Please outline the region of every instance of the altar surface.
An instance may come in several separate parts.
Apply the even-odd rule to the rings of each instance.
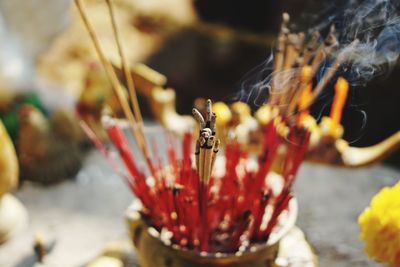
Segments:
[[[25,183],[15,194],[28,209],[30,220],[28,229],[9,242],[0,247],[0,267],[30,267],[35,265],[35,257],[33,253],[34,234],[40,233],[48,239],[56,242],[46,261],[46,266],[74,267],[83,266],[102,252],[107,245],[117,243],[126,251],[134,251],[129,241],[124,219],[124,211],[134,198],[122,179],[116,174],[102,155],[96,151],[92,151],[86,159],[83,168],[74,180],[66,181],[56,185],[46,187]],[[368,259],[362,250],[362,244],[358,237],[359,233],[357,217],[368,204],[371,198],[382,186],[394,184],[400,177],[400,171],[384,165],[377,165],[372,167],[356,169],[344,169],[306,163],[301,167],[295,187],[295,193],[299,203],[299,216],[297,225],[303,230],[318,256],[319,266],[328,267],[354,267],[381,266]],[[146,127],[146,133],[151,138],[156,138],[162,144],[165,137],[160,126],[151,124]]]

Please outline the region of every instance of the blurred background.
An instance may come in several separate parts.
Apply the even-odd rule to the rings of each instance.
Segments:
[[[118,180],[110,169],[92,166],[99,162],[106,165],[101,157],[88,152],[88,142],[78,131],[75,115],[77,107],[82,111],[95,109],[108,93],[99,88],[106,82],[91,42],[71,0],[0,0],[0,115],[16,148],[21,161],[21,179],[46,181],[46,177],[60,176],[77,177],[79,184],[55,185],[53,193],[51,187],[23,187],[17,194],[38,216],[33,216],[34,226],[47,225],[46,211],[53,200],[68,210],[67,215],[90,225],[97,223],[96,231],[107,228],[111,229],[106,241],[122,234],[120,223],[116,229],[108,217],[120,215],[131,197],[121,184],[110,186],[114,190],[123,192],[118,199],[113,192],[102,193],[112,184],[106,175]],[[167,77],[166,87],[176,89],[176,110],[182,114],[189,114],[196,99],[200,97],[231,102],[238,100],[243,83],[255,67],[266,61],[275,46],[283,11],[291,14],[291,27],[297,31],[306,31],[344,1],[284,0],[115,0],[116,14],[130,64],[144,63]],[[362,255],[355,224],[356,216],[380,186],[392,183],[400,167],[400,153],[396,152],[386,162],[390,167],[384,165],[372,170],[359,170],[352,173],[334,169],[328,171],[330,177],[338,176],[333,192],[327,189],[316,192],[309,185],[315,182],[310,177],[323,173],[322,166],[311,169],[309,165],[302,170],[298,190],[305,193],[299,204],[305,206],[300,221],[316,247],[317,254],[324,255],[321,266],[348,266],[349,258],[354,266],[375,266]],[[400,65],[396,64],[392,72],[378,77],[363,87],[352,88],[344,115],[345,139],[355,146],[365,147],[375,144],[400,130]],[[338,216],[325,211],[311,209],[307,203],[318,201],[317,195],[322,198],[327,194],[336,199],[346,187],[346,179],[353,175],[357,187],[342,194],[348,195],[334,211],[355,222],[350,226],[352,238],[336,241],[341,245],[335,246],[326,241],[338,228],[336,224],[327,230],[321,227]],[[88,13],[109,58],[118,66],[119,61],[106,6],[102,0],[86,0]],[[43,166],[30,167],[30,159],[38,148],[31,145],[42,137],[46,140],[44,145],[50,152],[41,162],[55,166],[42,173]],[[0,266],[32,266],[29,256],[19,260],[1,262],[8,252],[16,253],[17,242],[5,248],[0,247]],[[145,95],[138,96],[146,122],[154,120]],[[83,199],[90,194],[96,199],[83,205],[83,210],[71,199],[70,192],[75,192]],[[48,216],[52,226],[64,221],[63,214],[54,211]],[[330,103],[319,103],[312,112],[317,114],[329,112]],[[104,221],[98,223],[84,217],[85,209],[89,214],[97,212]],[[354,200],[355,210],[346,211],[344,200],[352,201],[351,195],[359,200]],[[99,249],[103,244],[92,245],[87,241],[86,246],[93,256],[93,248]],[[374,176],[381,181],[374,181],[370,188],[365,177]],[[77,231],[81,230],[72,219],[65,219]],[[40,112],[40,119],[30,120],[33,112]],[[326,181],[320,180],[314,186],[326,188]],[[91,185],[98,182],[93,177],[99,175],[99,188],[93,189]],[[73,240],[68,240],[68,248],[73,247]],[[34,108],[20,108],[28,103]],[[78,210],[80,215],[71,215],[73,210]],[[113,204],[116,208],[111,212],[107,211]],[[101,208],[93,208],[103,201]],[[101,241],[89,236],[88,240]],[[329,197],[324,203],[330,205]],[[83,158],[89,153],[89,160]],[[51,133],[45,130],[51,127]]]
[[[194,100],[200,96],[230,102],[237,99],[245,75],[268,58],[274,46],[281,19],[282,12],[287,11],[292,17],[291,27],[298,31],[306,31],[344,1],[264,1],[252,0],[245,3],[241,1],[176,0],[162,1],[125,1],[117,0],[118,18],[131,64],[143,62],[166,76],[168,80],[167,86],[175,89],[177,93],[176,101],[178,112],[189,114]],[[71,107],[77,102],[84,87],[85,78],[90,64],[98,60],[87,35],[68,0],[47,1],[43,0],[29,1],[8,1],[4,0],[0,2],[2,15],[0,32],[3,41],[1,53],[2,91],[33,90],[46,92],[41,98],[50,108],[59,104]],[[400,93],[397,87],[399,68],[397,64],[391,73],[375,79],[364,87],[352,88],[352,94],[344,114],[345,138],[356,146],[367,146],[378,142],[399,130],[400,124],[397,115],[400,111],[396,102]],[[118,58],[105,8],[100,1],[87,1],[90,15],[109,56],[117,62]],[[315,108],[315,114],[329,110],[330,103],[323,103]],[[399,153],[388,161],[398,163]],[[64,96],[61,101],[57,94],[60,90]],[[145,113],[149,119],[151,113]]]

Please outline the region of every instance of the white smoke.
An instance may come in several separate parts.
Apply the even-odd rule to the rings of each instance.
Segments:
[[[348,48],[349,44],[356,39],[360,41],[352,50],[347,61],[347,65],[342,71],[345,76],[354,86],[363,85],[375,77],[389,73],[397,62],[400,52],[400,12],[395,1],[391,0],[371,0],[357,1],[353,0],[339,10],[336,14],[331,16],[325,24],[332,24],[336,26],[338,34],[339,46],[338,51]]]
[[[338,56],[344,53],[346,54],[345,62],[335,75],[342,75],[349,81],[352,86],[363,86],[375,77],[389,74],[396,63],[400,53],[400,18],[399,1],[393,0],[349,0],[345,5],[339,6],[335,6],[331,10],[331,14],[316,26],[306,31],[310,37],[312,33],[317,31],[321,33],[322,38],[326,35],[332,25],[336,26],[336,33],[339,43],[327,56],[324,62],[321,64],[316,76],[317,81],[321,78],[331,66]],[[271,84],[273,55],[271,55],[264,63],[253,70],[244,79],[240,92],[236,98],[249,103],[252,102],[257,106],[264,104],[268,95],[281,93],[279,87],[283,88],[283,83],[288,81],[297,70],[292,70],[277,74],[284,79],[280,79],[279,86],[274,85],[274,92],[271,92]],[[360,41],[355,45],[351,43],[356,39]]]

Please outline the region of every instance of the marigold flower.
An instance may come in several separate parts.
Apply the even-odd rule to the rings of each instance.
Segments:
[[[400,266],[400,181],[395,186],[383,188],[378,194],[374,196],[370,204],[359,217],[360,232],[360,237],[365,243],[365,251],[368,256],[377,261],[389,264],[396,267]]]

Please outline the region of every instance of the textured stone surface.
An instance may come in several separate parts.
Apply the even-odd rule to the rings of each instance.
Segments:
[[[369,260],[363,252],[363,244],[359,239],[358,216],[369,203],[372,196],[378,192],[381,187],[394,184],[400,177],[400,171],[380,165],[368,168],[356,169],[344,169],[305,164],[300,171],[295,189],[299,202],[299,217],[298,224],[303,230],[319,256],[320,266],[324,267],[329,266],[335,267],[360,266],[382,266]]]
[[[30,228],[0,248],[0,267],[26,267],[33,266],[34,259],[32,249],[34,233],[40,232],[49,239],[54,239],[56,243],[44,266],[77,267],[88,262],[98,255],[109,242],[118,241],[127,249],[131,249],[123,216],[125,210],[134,198],[120,177],[114,173],[102,156],[94,150],[87,159],[75,181],[69,181],[50,187],[41,187],[26,183],[16,194],[27,207],[30,217]],[[306,164],[301,168],[295,188],[300,207],[298,224],[303,230],[319,256],[320,266],[324,267],[371,266],[380,266],[367,258],[362,251],[362,244],[358,238],[357,218],[370,199],[382,186],[394,184],[400,177],[400,171],[379,165],[370,168],[356,169],[342,169]],[[156,126],[146,129],[150,138],[156,138],[160,143],[161,152],[165,137]]]

